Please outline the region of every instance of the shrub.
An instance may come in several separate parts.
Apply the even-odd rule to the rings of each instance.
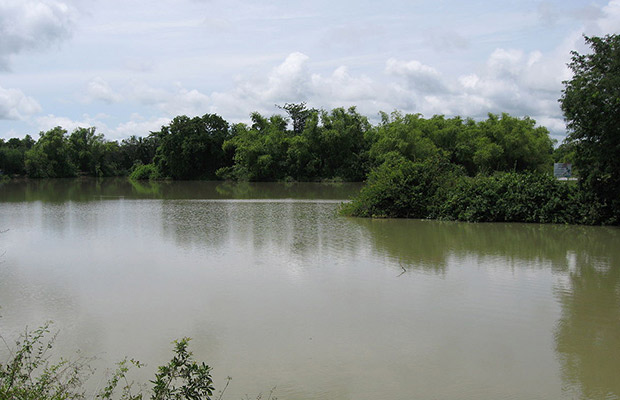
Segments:
[[[344,215],[366,217],[430,218],[474,222],[515,222],[575,224],[594,223],[601,209],[575,183],[557,180],[551,176],[537,173],[497,173],[491,176],[467,177],[459,168],[440,159],[434,159],[420,163],[415,163],[393,154],[379,167],[371,172],[367,184],[353,201],[342,206],[341,211]]]
[[[151,163],[152,164],[137,165],[130,174],[129,178],[133,180],[149,180],[160,179],[161,177],[160,173],[158,169],[155,165]]]
[[[502,173],[491,176],[481,176],[461,179],[439,208],[437,218],[474,222],[526,222],[549,223],[578,223],[581,219],[582,202],[579,198],[576,186],[568,182],[559,181],[548,175],[532,173]]]
[[[353,201],[343,206],[341,211],[344,215],[366,217],[417,218],[427,218],[434,213],[434,209],[438,203],[437,199],[443,197],[445,190],[453,185],[459,176],[463,174],[462,169],[438,157],[415,163],[396,153],[390,153],[382,164],[370,173],[367,184]]]
[[[87,363],[91,360],[83,357],[73,361],[61,359],[57,362],[52,362],[49,353],[53,346],[54,336],[48,339],[50,322],[34,331],[25,333],[16,343],[16,348],[9,351],[11,356],[6,364],[0,363],[0,399],[39,400],[52,400],[83,399],[87,398],[83,385],[87,377],[94,372]],[[174,356],[168,364],[159,367],[154,379],[151,400],[178,399],[211,400],[214,390],[210,367],[204,363],[197,363],[188,349],[189,337],[174,342]],[[126,377],[131,365],[139,368],[144,365],[136,361],[124,359],[117,364],[117,368],[104,387],[96,394],[95,398],[109,400],[116,398],[123,400],[143,400],[143,392],[133,393],[133,382],[128,381]],[[120,382],[125,382],[119,394],[114,396]],[[225,388],[220,393],[218,400],[222,398]]]

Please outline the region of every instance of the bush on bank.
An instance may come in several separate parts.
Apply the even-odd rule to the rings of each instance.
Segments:
[[[462,177],[437,207],[437,213],[435,217],[442,219],[475,222],[508,222],[553,223],[575,224],[582,221],[581,202],[576,185],[565,181],[559,181],[549,175],[533,173],[516,173],[500,173],[490,176]]]
[[[344,215],[364,217],[409,218],[428,218],[435,213],[438,198],[444,197],[446,191],[450,189],[464,173],[461,168],[439,157],[430,158],[421,162],[414,162],[397,153],[390,153],[381,165],[370,173],[367,183],[358,196],[351,202],[344,205],[341,210]]]
[[[559,181],[549,175],[533,172],[499,172],[489,176],[481,175],[469,177],[459,168],[438,158],[418,163],[393,157],[370,173],[367,184],[356,198],[342,207],[341,211],[344,215],[363,217],[412,218],[427,218],[473,222],[519,222],[576,224],[581,223],[595,223],[597,219],[597,209],[587,201],[587,197],[573,182]]]
[[[188,349],[189,337],[174,342],[174,355],[168,363],[159,367],[154,379],[149,382],[153,385],[149,393],[141,389],[136,389],[133,381],[126,376],[132,367],[139,368],[145,365],[133,360],[125,359],[118,363],[116,369],[109,378],[104,388],[91,395],[87,395],[83,383],[93,372],[89,364],[90,359],[82,357],[72,360],[62,358],[58,361],[52,361],[52,353],[54,335],[50,336],[49,323],[33,331],[26,331],[16,343],[15,349],[8,348],[11,357],[4,363],[0,362],[0,399],[23,400],[39,400],[96,399],[142,400],[148,397],[153,400],[184,399],[202,400],[221,399],[226,387],[220,392],[219,396],[215,396],[210,366],[195,361],[192,354]]]
[[[155,165],[151,163],[151,164],[140,165],[136,165],[132,172],[130,173],[129,178],[133,180],[153,180],[160,179],[161,177],[159,170]]]

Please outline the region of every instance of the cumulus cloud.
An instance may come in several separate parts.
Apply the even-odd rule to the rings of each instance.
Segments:
[[[620,32],[620,0],[611,0],[602,10],[602,16],[597,22],[602,34],[616,33]]]
[[[414,60],[387,59],[383,76],[370,76],[354,72],[344,64],[330,71],[318,73],[307,55],[296,52],[290,54],[266,73],[238,79],[234,87],[228,90],[208,93],[199,88],[187,88],[179,83],[169,87],[161,87],[139,80],[124,82],[118,90],[102,78],[95,78],[86,85],[90,98],[102,101],[132,103],[147,107],[142,113],[151,117],[132,116],[128,121],[105,125],[109,118],[90,118],[85,116],[78,121],[49,116],[39,118],[39,122],[47,128],[58,124],[69,129],[86,125],[95,125],[111,139],[120,139],[133,135],[146,135],[168,123],[172,117],[183,114],[191,116],[207,113],[218,113],[230,121],[246,121],[250,112],[257,111],[267,115],[277,112],[275,104],[307,102],[310,107],[328,108],[356,106],[360,112],[372,118],[380,111],[398,110],[426,115],[443,114],[449,116],[459,115],[476,118],[485,118],[489,112],[497,113],[506,112],[516,116],[531,116],[541,124],[546,124],[558,137],[565,129],[557,100],[562,87],[561,81],[568,77],[565,63],[569,56],[570,42],[578,38],[569,38],[556,51],[545,54],[539,51],[527,52],[514,49],[495,49],[479,69],[459,76],[445,76],[433,66]]]
[[[362,75],[358,77],[352,76],[346,66],[340,66],[334,70],[330,76],[324,77],[318,74],[313,74],[311,78],[311,84],[315,96],[327,99],[332,98],[341,101],[351,102],[369,100],[377,97],[378,93],[378,87],[369,77]]]
[[[447,92],[447,88],[441,80],[441,76],[437,70],[432,67],[423,64],[416,60],[408,61],[400,61],[392,58],[387,61],[386,66],[386,73],[405,78],[410,88],[422,94],[430,94],[443,93]]]
[[[171,122],[171,119],[163,117],[157,117],[149,119],[144,119],[141,115],[134,114],[129,121],[121,123],[117,126],[106,133],[106,138],[113,140],[120,140],[134,135],[143,137],[149,135],[150,132],[155,132],[160,130],[162,126],[167,125]]]
[[[363,74],[359,75],[352,74],[347,66],[336,67],[331,73],[323,74],[312,72],[310,68],[310,58],[303,53],[290,53],[283,62],[272,69],[267,76],[259,77],[240,79],[232,90],[221,92],[215,92],[211,94],[211,111],[242,119],[247,116],[249,112],[256,111],[269,114],[275,111],[274,105],[286,103],[307,102],[309,106],[332,108],[337,107],[346,107],[354,105],[362,112],[366,111],[375,114],[382,109],[391,109],[390,102],[385,100],[389,97],[390,88],[383,83],[375,81]]]
[[[104,132],[107,130],[107,126],[102,120],[101,116],[92,117],[86,114],[82,116],[79,120],[75,120],[68,117],[58,116],[52,114],[48,114],[37,118],[36,119],[36,125],[39,131],[46,131],[55,127],[59,126],[68,131],[71,132],[77,128],[82,127],[96,127],[98,132]]]
[[[16,120],[20,120],[26,117],[37,113],[41,111],[41,107],[36,100],[25,95],[21,90],[15,89],[6,89],[0,86],[0,119]]]
[[[23,51],[38,49],[43,49],[70,36],[74,24],[75,16],[71,7],[63,2],[55,0],[2,0],[0,4],[0,69],[8,69],[10,57]]]
[[[503,49],[496,49],[490,56],[486,63],[489,74],[500,79],[508,79],[513,80],[517,78],[523,69],[523,51],[512,49],[507,50]]]
[[[210,94],[210,112],[217,112],[228,117],[239,118],[247,117],[249,112],[257,111],[269,114],[275,111],[273,105],[284,102],[297,102],[306,101],[310,106],[323,107],[357,106],[359,110],[372,118],[379,111],[390,111],[398,109],[404,112],[419,112],[427,116],[438,114],[485,118],[489,112],[497,113],[506,112],[516,116],[544,116],[546,122],[551,124],[550,128],[561,132],[564,128],[561,114],[557,101],[562,87],[561,80],[566,78],[565,58],[559,57],[554,53],[547,54],[509,49],[498,49],[491,53],[481,69],[458,77],[445,77],[435,68],[415,60],[387,59],[384,77],[370,77],[363,74],[353,74],[347,66],[340,66],[327,74],[320,74],[312,71],[309,57],[299,53],[293,53],[263,78],[240,80],[232,90]]]
[[[559,116],[560,111],[557,102],[562,85],[561,81],[565,67],[563,63],[544,56],[539,51],[528,54],[518,50],[497,49],[489,57],[484,68],[479,71],[459,77],[456,93],[450,100],[456,109],[452,111],[468,111],[464,115],[476,117],[482,117],[489,112],[506,112],[519,116],[527,115],[531,116],[540,115]]]
[[[293,102],[308,101],[313,95],[312,78],[307,65],[309,57],[302,53],[295,52],[288,55],[283,62],[272,69],[268,76],[240,79],[232,90],[221,92],[215,92],[210,95],[212,103],[210,108],[211,112],[223,113],[239,118],[245,118],[251,111],[268,112],[273,109],[274,104],[279,104],[287,102]]]
[[[80,118],[74,119],[67,117],[50,114],[38,117],[35,121],[35,126],[38,131],[47,131],[57,126],[59,126],[70,132],[80,127],[96,127],[98,133],[104,133],[106,140],[121,140],[129,137],[133,135],[144,137],[155,131],[159,131],[163,125],[167,125],[171,122],[171,118],[161,117],[154,117],[146,118],[138,114],[133,113],[128,121],[121,122],[115,125],[109,122],[111,118],[109,115],[99,114],[92,116],[85,114]]]
[[[120,94],[115,92],[105,80],[99,77],[97,77],[88,82],[86,92],[87,90],[87,95],[86,100],[90,102],[91,101],[102,101],[109,104],[115,103],[120,101],[124,98]]]
[[[285,101],[302,97],[308,94],[309,88],[309,75],[307,67],[308,56],[299,52],[295,52],[286,57],[283,63],[276,67],[270,75],[264,97],[268,99]]]
[[[160,113],[166,116],[185,115],[191,116],[204,114],[209,109],[210,103],[209,96],[196,89],[187,89],[179,83],[175,84],[173,89],[166,89],[152,86],[145,82],[141,81],[132,81],[127,86],[124,92],[124,97],[130,100],[139,102],[139,104],[155,108]]]

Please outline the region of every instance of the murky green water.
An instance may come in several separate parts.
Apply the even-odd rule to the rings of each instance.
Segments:
[[[5,184],[0,187],[0,229],[9,229],[0,236],[0,335],[12,339],[27,325],[34,327],[51,318],[60,331],[57,350],[70,354],[76,348],[98,357],[108,366],[126,354],[149,364],[136,378],[146,380],[170,355],[171,340],[191,335],[194,354],[214,367],[216,386],[223,387],[227,375],[233,378],[224,398],[234,399],[266,393],[275,385],[278,399],[620,399],[620,230],[616,228],[513,224],[470,224],[407,220],[362,220],[336,216],[337,204],[360,188],[356,185],[280,184],[229,184],[186,182],[133,185],[123,180],[71,180]]]

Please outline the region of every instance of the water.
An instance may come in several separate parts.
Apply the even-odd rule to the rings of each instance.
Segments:
[[[275,386],[278,399],[619,399],[620,395],[620,232],[618,228],[520,224],[473,224],[410,220],[372,220],[345,218],[336,214],[339,203],[359,190],[359,184],[230,184],[189,182],[132,184],[124,180],[82,180],[14,182],[0,186],[0,229],[9,229],[0,235],[0,334],[9,342],[25,329],[52,319],[59,332],[56,350],[70,356],[76,349],[99,358],[96,364],[109,366],[126,355],[148,363],[133,376],[145,382],[171,355],[171,341],[189,335],[195,356],[213,366],[216,388],[222,389],[228,375],[233,377],[224,399],[254,398]],[[98,373],[89,384],[94,390],[102,379]]]

